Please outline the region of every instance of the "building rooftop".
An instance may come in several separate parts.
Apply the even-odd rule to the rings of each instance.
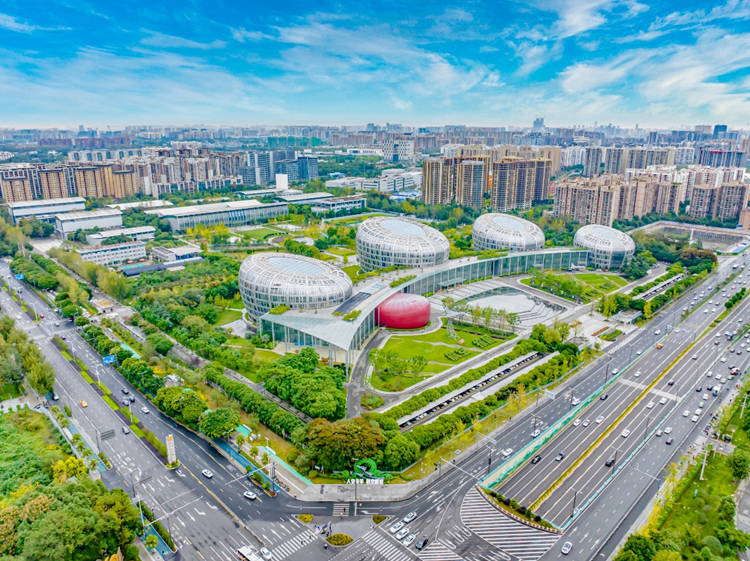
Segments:
[[[334,196],[330,193],[324,192],[314,192],[312,193],[303,193],[287,195],[281,195],[278,197],[286,202],[293,203],[299,201],[316,200],[332,198]]]
[[[88,237],[97,238],[106,238],[115,237],[121,235],[135,235],[142,234],[153,233],[157,230],[152,226],[137,226],[139,227],[121,228],[115,229],[92,233],[88,235]]]
[[[190,216],[226,212],[233,210],[240,210],[270,206],[276,206],[285,203],[262,203],[254,199],[247,200],[230,201],[180,207],[176,207],[157,209],[145,211],[148,214],[154,214],[164,218]]]
[[[58,198],[38,200],[14,202],[9,202],[5,204],[11,209],[18,208],[40,207],[61,204],[85,203],[85,199],[81,197],[70,197],[66,198]]]
[[[122,210],[133,208],[156,208],[169,206],[173,206],[173,203],[170,201],[158,199],[153,200],[139,201],[127,203],[117,203],[106,205],[107,207],[112,208],[116,208]]]
[[[54,215],[56,219],[62,221],[70,221],[83,219],[102,217],[101,218],[112,216],[119,216],[123,214],[119,209],[103,208],[99,209],[88,211],[76,211],[68,213]]]

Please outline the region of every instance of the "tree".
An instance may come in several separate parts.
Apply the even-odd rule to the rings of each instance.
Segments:
[[[118,300],[122,300],[128,295],[128,285],[126,280],[123,275],[117,272],[104,269],[99,269],[96,275],[96,284],[102,291]]]
[[[385,464],[387,469],[398,470],[403,468],[413,463],[418,457],[420,450],[419,445],[406,435],[399,433],[388,441],[385,449],[384,456]]]
[[[46,361],[34,363],[27,372],[27,379],[34,390],[41,395],[45,395],[53,390],[55,379],[55,373],[51,366]]]
[[[656,552],[655,556],[653,557],[652,561],[681,561],[682,557],[680,553],[676,551],[666,550],[661,550]]]
[[[362,459],[367,458],[374,459],[376,463],[382,459],[381,447],[385,444],[386,440],[381,429],[372,426],[367,420],[360,418],[337,421],[333,423],[323,419],[315,419],[308,424],[306,442],[311,455],[317,465],[321,465],[325,471],[340,470],[351,468],[354,458]]]
[[[649,538],[639,534],[631,534],[626,541],[623,547],[623,551],[627,551],[632,552],[636,556],[635,558],[641,561],[652,561],[653,558],[656,552],[654,542]]]
[[[147,549],[151,550],[155,549],[158,545],[158,538],[153,534],[149,534],[144,541],[144,544]]]
[[[750,472],[750,455],[746,452],[736,447],[734,451],[729,457],[729,461],[732,472],[735,479],[740,480],[746,478]]]
[[[79,316],[83,313],[81,307],[72,303],[65,306],[61,309],[61,316],[69,318],[74,318]]]
[[[201,417],[199,426],[201,431],[208,437],[213,439],[226,437],[234,431],[240,423],[240,418],[238,413],[230,408],[218,408],[215,410],[205,412]]]

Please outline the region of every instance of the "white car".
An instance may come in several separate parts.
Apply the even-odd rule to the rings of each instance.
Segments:
[[[405,527],[400,530],[396,533],[395,537],[400,540],[407,536],[409,533],[409,529]]]
[[[698,421],[699,417],[698,415],[695,415],[691,418],[691,422],[696,423]]]
[[[604,416],[599,415],[595,420],[595,421],[597,424],[601,424],[603,422],[604,418]]]
[[[667,403],[667,399],[666,397],[662,397],[659,401],[659,404],[663,405]]]
[[[720,360],[720,362],[725,363],[727,362],[727,358],[726,357],[722,357]]]
[[[635,378],[636,377],[639,377],[641,375],[641,371],[639,370],[634,373]]]
[[[207,469],[203,469],[202,472],[201,472],[204,477],[209,478],[209,479],[213,477],[214,474],[209,470]]]
[[[573,426],[577,427],[578,426],[581,424],[581,420],[579,419],[575,419],[573,423]]]
[[[535,429],[531,434],[531,436],[532,438],[536,438],[541,433],[540,429]]]
[[[647,403],[647,409],[651,409],[655,406],[655,402],[651,401]]]
[[[631,432],[629,429],[626,429],[622,431],[621,435],[623,438],[627,438]]]
[[[141,411],[145,414],[149,414],[149,409],[145,406],[141,408]]]
[[[713,374],[712,371],[708,371],[707,373],[707,377],[710,378],[714,375]]]
[[[245,491],[243,494],[243,495],[246,499],[253,500],[257,499],[257,495],[251,491]]]
[[[704,401],[709,399],[709,397],[708,393],[704,393],[702,397],[702,398]]]
[[[612,375],[615,375],[619,373],[619,369],[616,368],[612,370]]]
[[[591,420],[587,419],[583,421],[582,426],[585,427],[589,426]]]
[[[272,554],[270,550],[265,547],[260,548],[260,553],[263,558],[268,560],[272,558]]]
[[[507,448],[503,450],[501,452],[504,458],[506,458],[510,456],[513,452],[512,448]]]
[[[404,527],[404,522],[400,521],[398,521],[390,527],[390,533],[394,534],[396,533]]]
[[[402,543],[407,546],[411,545],[415,540],[416,539],[416,535],[414,534],[410,534],[404,539]]]
[[[579,404],[581,400],[579,398],[575,397],[571,400],[571,405],[574,406],[578,405]]]
[[[414,520],[417,516],[417,512],[412,511],[407,514],[407,515],[403,517],[402,521],[405,523],[409,523]]]
[[[668,427],[670,426],[666,427],[665,426],[664,433],[667,434],[671,434],[672,430],[672,427]]]
[[[684,410],[682,414],[683,417],[686,417],[690,416],[690,411],[688,410]]]

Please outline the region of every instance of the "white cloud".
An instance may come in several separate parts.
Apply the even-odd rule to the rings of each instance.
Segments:
[[[21,33],[30,33],[34,31],[51,31],[68,30],[68,27],[45,27],[26,23],[19,21],[16,17],[6,14],[0,13],[0,28]]]
[[[231,31],[232,37],[235,41],[242,42],[252,42],[264,40],[273,38],[271,35],[258,31],[249,30],[243,27],[238,28],[233,28]]]
[[[141,40],[141,44],[163,48],[169,48],[207,50],[211,49],[222,48],[226,46],[226,42],[221,40],[216,40],[205,43],[177,36],[164,34],[159,32],[148,31],[149,35]]]
[[[577,63],[566,68],[561,74],[561,84],[564,90],[569,93],[580,93],[593,90],[622,81],[642,60],[643,53],[635,51],[603,64]]]

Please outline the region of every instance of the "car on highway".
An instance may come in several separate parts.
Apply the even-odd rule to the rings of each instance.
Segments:
[[[661,342],[656,345],[657,350],[658,349],[662,349],[663,348],[663,344]]]
[[[655,402],[651,401],[646,405],[647,409],[651,409],[655,406]]]
[[[561,549],[561,553],[565,555],[568,555],[572,549],[573,545],[571,541],[566,541],[563,545]]]
[[[713,376],[713,372],[712,371],[708,371],[707,373],[707,377],[710,378]]]
[[[608,398],[608,394],[605,393],[600,396],[600,400],[604,401],[605,400]]]
[[[700,386],[699,385],[696,389],[696,392],[700,393],[702,391],[702,387]]]
[[[672,427],[668,426],[666,428],[665,426],[664,433],[667,434],[671,434],[672,430]]]
[[[628,429],[624,429],[621,434],[622,438],[627,438],[630,434],[632,432]]]
[[[428,538],[423,538],[419,540],[415,546],[417,550],[421,550],[425,548],[428,542]]]
[[[583,421],[582,426],[584,427],[588,427],[590,423],[590,421],[591,420],[587,419]]]
[[[612,371],[612,375],[615,375],[619,373],[619,369],[615,368]]]
[[[667,399],[666,397],[662,397],[659,401],[659,404],[663,405],[667,403]]]
[[[126,426],[122,426],[122,433],[125,434],[129,434],[131,432],[130,429]]]
[[[406,527],[404,527],[395,534],[396,539],[400,540],[407,536],[409,533],[409,529]]]
[[[397,533],[400,530],[404,527],[404,522],[400,521],[398,521],[390,527],[389,531],[393,534]]]
[[[575,419],[573,423],[573,426],[577,427],[578,426],[581,424],[581,419]]]
[[[670,381],[669,379],[668,386],[673,386],[675,384],[675,380],[674,379],[671,379]]]
[[[703,401],[708,400],[709,396],[708,393],[704,393],[702,397]],[[708,388],[706,389],[710,391],[711,388]]]
[[[125,406],[127,407],[128,406],[130,402],[129,401],[126,397],[124,397],[121,399],[121,403]]]
[[[128,389],[124,388],[122,388],[121,391],[124,395],[128,395],[130,393]]]
[[[697,360],[698,356],[697,354],[692,356],[692,360]]]
[[[667,445],[671,445],[673,443],[673,439],[672,437],[668,437],[665,441],[666,446]]]
[[[684,417],[688,417],[690,415],[690,411],[686,409],[686,410],[683,411],[682,416]]]
[[[720,360],[720,362],[725,363],[727,362],[727,357],[722,357]]]
[[[541,434],[541,433],[540,429],[534,429],[531,434],[531,438],[535,438]]]
[[[262,547],[259,551],[260,551],[261,556],[265,559],[269,560],[272,559],[272,555],[271,551],[267,548],[266,547]]]
[[[605,462],[605,466],[607,467],[611,467],[614,463],[615,462],[615,458],[613,457],[609,457]]]
[[[603,422],[604,418],[604,416],[600,415],[595,420],[595,421],[597,424],[601,424]]]
[[[571,401],[571,405],[574,406],[578,405],[580,402],[581,401],[580,398],[574,397],[573,397]]]
[[[504,458],[508,458],[513,452],[513,449],[511,448],[507,448],[501,451]]]
[[[695,415],[691,418],[691,422],[696,423],[698,421],[699,417],[698,415]]]
[[[417,516],[417,512],[412,511],[403,517],[402,521],[405,523],[409,523],[413,521]]]
[[[634,377],[640,377],[641,373],[641,371],[639,370],[634,373]]]
[[[663,433],[663,431],[662,429],[658,429],[655,433],[656,438],[657,437],[661,437]]]
[[[539,462],[541,460],[541,456],[539,455],[537,455],[531,460],[531,464],[535,464]]]
[[[201,472],[204,477],[209,478],[207,479],[213,478],[213,472],[208,469],[203,469],[202,472]]]
[[[79,403],[82,408],[87,408],[88,406],[88,405],[87,401],[83,400],[82,399]]]
[[[658,336],[659,334],[660,336],[661,331],[657,329],[657,330],[654,331],[654,334]]]
[[[410,534],[404,539],[402,543],[406,546],[408,546],[415,541],[416,537],[416,535],[414,534]]]
[[[555,461],[559,462],[560,461],[564,458],[564,453],[560,452],[560,454],[559,452],[555,458]]]
[[[133,395],[129,395],[128,398],[129,402],[131,403],[135,403],[135,397]]]
[[[243,493],[243,497],[250,500],[254,500],[257,499],[257,495],[254,492],[250,491],[246,491]]]

